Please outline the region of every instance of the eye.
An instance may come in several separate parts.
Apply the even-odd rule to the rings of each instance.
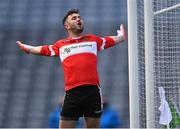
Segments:
[[[81,17],[79,16],[78,17],[81,21]]]
[[[73,15],[72,20],[76,20],[77,18],[78,17],[74,16]]]

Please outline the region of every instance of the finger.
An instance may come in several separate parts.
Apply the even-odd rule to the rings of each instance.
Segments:
[[[23,45],[20,41],[16,41],[17,45],[20,47],[24,46]]]
[[[123,39],[124,41],[126,38],[126,34],[125,29],[123,24],[120,25],[120,30],[122,31]]]
[[[17,44],[21,49],[25,47],[25,45],[19,41],[16,42]]]
[[[16,41],[16,42],[20,48],[22,50],[26,53],[29,53],[29,49],[22,43],[20,41]]]
[[[120,30],[124,30],[124,25],[122,23],[120,26]]]
[[[16,41],[17,44],[23,44],[19,41]]]

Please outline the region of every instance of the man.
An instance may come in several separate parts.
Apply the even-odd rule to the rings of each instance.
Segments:
[[[115,45],[125,40],[126,36],[125,35],[124,27],[125,26],[121,25],[119,30],[117,36],[106,36],[103,38],[90,34],[82,35],[84,25],[78,10],[74,9],[68,11],[63,20],[63,25],[69,36],[68,38],[63,39],[59,40],[52,45],[36,46],[32,46],[24,44],[19,41],[17,41],[18,46],[25,52],[28,53],[47,56],[56,56],[60,58],[64,72],[65,80],[65,87],[64,89],[66,93],[63,106],[61,112],[60,124],[60,128],[73,128],[76,126],[76,122],[80,116],[84,116],[85,118],[87,128],[99,128],[100,117],[102,113],[102,103],[99,82],[98,74],[97,69],[97,52]]]

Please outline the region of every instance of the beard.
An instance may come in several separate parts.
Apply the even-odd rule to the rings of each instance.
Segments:
[[[83,32],[84,28],[83,26],[82,28],[76,29],[76,31],[75,32],[79,34]]]
[[[71,30],[75,33],[78,34],[82,33],[84,29],[84,26],[83,25],[79,26],[80,25],[74,25]]]

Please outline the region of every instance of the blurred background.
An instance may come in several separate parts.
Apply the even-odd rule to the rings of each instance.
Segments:
[[[58,101],[59,97],[64,95],[64,78],[59,59],[54,57],[50,58],[24,54],[16,45],[16,41],[19,40],[27,44],[38,46],[39,45],[52,44],[59,39],[66,37],[67,35],[62,25],[62,19],[65,13],[70,9],[75,8],[80,10],[80,13],[84,21],[85,25],[84,33],[91,33],[100,36],[113,35],[117,34],[116,30],[119,29],[120,24],[124,23],[127,30],[127,5],[126,0],[0,0],[0,128],[20,128],[24,127],[33,128],[33,127],[40,128],[48,128],[48,123],[49,115]],[[101,83],[102,93],[108,100],[113,108],[117,111],[122,123],[121,127],[129,127],[129,113],[128,80],[128,73],[127,40],[126,43],[121,44],[109,49],[100,52],[98,56],[99,62],[98,67]]]

